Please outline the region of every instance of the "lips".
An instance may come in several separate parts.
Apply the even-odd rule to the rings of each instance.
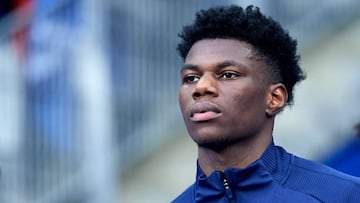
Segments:
[[[198,102],[193,105],[190,111],[190,118],[192,121],[199,122],[208,121],[217,118],[222,115],[222,114],[218,107],[214,104],[210,102]]]

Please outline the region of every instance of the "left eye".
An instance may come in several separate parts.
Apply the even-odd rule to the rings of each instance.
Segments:
[[[222,79],[231,79],[239,77],[240,75],[236,73],[230,72],[224,72],[226,73],[222,73],[219,78]]]

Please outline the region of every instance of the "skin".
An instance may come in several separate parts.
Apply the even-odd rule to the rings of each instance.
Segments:
[[[275,115],[284,107],[287,99],[286,89],[282,83],[272,84],[266,71],[266,63],[254,55],[254,47],[248,43],[233,39],[205,39],[195,43],[190,50],[186,58],[181,72],[182,84],[179,93],[179,103],[187,129],[191,137],[198,144],[198,160],[200,167],[206,175],[210,175],[213,171],[223,171],[228,168],[244,168],[259,158],[271,142]]]

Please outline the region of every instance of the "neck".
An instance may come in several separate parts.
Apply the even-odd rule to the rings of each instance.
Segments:
[[[261,156],[272,141],[272,137],[271,134],[264,137],[256,139],[245,140],[230,146],[225,149],[221,151],[215,151],[208,148],[200,147],[198,149],[198,159],[200,167],[204,173],[208,176],[214,171],[223,171],[228,168],[245,168],[253,162],[260,158]]]

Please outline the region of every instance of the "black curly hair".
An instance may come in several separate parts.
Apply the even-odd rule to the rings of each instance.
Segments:
[[[299,55],[297,55],[297,42],[289,36],[288,32],[283,29],[280,24],[269,17],[264,16],[257,7],[249,6],[244,9],[240,6],[232,5],[230,6],[223,6],[211,8],[207,10],[201,10],[196,13],[196,19],[192,25],[184,26],[182,31],[177,35],[182,39],[178,45],[177,49],[184,60],[193,44],[202,39],[213,39],[217,38],[226,39],[235,39],[249,43],[255,48],[255,55],[259,56],[269,65],[269,75],[272,79],[271,83],[283,83],[288,91],[288,99],[287,104],[290,105],[293,103],[293,89],[295,84],[306,78],[304,73],[299,66]]]

